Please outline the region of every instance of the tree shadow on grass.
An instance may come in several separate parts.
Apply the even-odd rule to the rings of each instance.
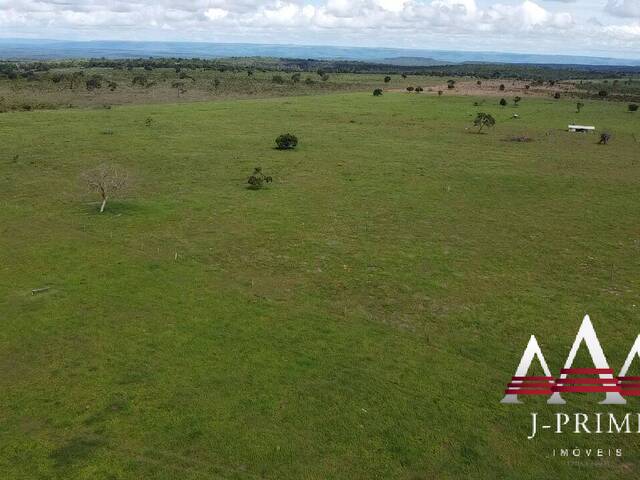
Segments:
[[[107,203],[105,210],[101,214],[100,209],[101,202],[84,203],[80,206],[80,210],[87,215],[99,215],[107,217],[125,215],[138,215],[143,214],[149,210],[147,207],[134,202],[113,200]]]

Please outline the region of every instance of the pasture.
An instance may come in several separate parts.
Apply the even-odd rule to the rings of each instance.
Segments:
[[[589,100],[577,115],[575,101],[532,98],[500,108],[495,98],[386,93],[377,99],[368,92],[210,102],[3,113],[0,119],[0,471],[5,479],[408,479],[637,478],[640,462],[636,435],[596,436],[545,433],[530,441],[530,411],[597,411],[598,395],[573,395],[566,406],[552,410],[542,398],[527,399],[524,406],[506,406],[499,403],[530,335],[536,334],[554,373],[564,361],[583,315],[589,312],[613,368],[618,370],[638,332],[640,241],[638,198],[640,115],[626,112],[626,104]],[[80,182],[81,173],[102,163],[116,164],[130,172],[129,189],[98,214],[99,199]],[[595,447],[600,445],[625,448],[624,458],[580,459],[580,465],[550,455],[554,448]],[[597,145],[597,136],[564,132],[573,121],[613,133],[610,145]],[[257,165],[274,178],[266,189],[247,190],[247,178]],[[301,140],[295,151],[276,151],[274,138],[290,131]],[[471,123],[479,111],[492,113],[497,125],[477,135]],[[637,411],[639,400],[631,399],[626,410]],[[532,138],[530,142],[509,141],[517,136]]]

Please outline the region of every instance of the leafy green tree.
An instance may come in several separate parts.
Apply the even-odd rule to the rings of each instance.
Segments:
[[[477,134],[481,132],[484,127],[493,127],[496,122],[492,115],[483,112],[479,112],[474,122],[475,126],[479,127]]]

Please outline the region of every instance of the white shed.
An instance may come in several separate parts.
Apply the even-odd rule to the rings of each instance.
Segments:
[[[568,128],[569,132],[590,132],[595,131],[595,126],[577,125],[568,125]]]

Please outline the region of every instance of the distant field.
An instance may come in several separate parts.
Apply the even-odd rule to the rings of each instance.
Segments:
[[[554,371],[565,358],[583,314],[590,313],[613,367],[618,369],[639,329],[640,245],[638,185],[640,178],[640,113],[627,113],[625,103],[589,101],[578,115],[574,100],[526,98],[517,106],[499,107],[495,98],[386,93],[377,99],[368,92],[195,103],[5,113],[0,116],[0,407],[0,477],[8,479],[421,479],[636,479],[640,470],[637,436],[542,435],[528,442],[530,411],[551,409],[540,398],[516,408],[498,403],[531,333],[537,334]],[[98,199],[84,189],[79,175],[104,161],[127,168],[132,179],[128,193],[97,214]],[[550,456],[552,448],[597,447],[597,443],[625,448],[625,458],[583,459],[580,467]],[[565,133],[568,122],[592,124],[613,134],[609,146],[597,145],[598,136]],[[246,190],[246,178],[257,165],[275,179],[262,191]],[[596,411],[598,396],[576,394],[562,411]],[[478,136],[471,125],[478,110],[492,113],[498,125]],[[301,141],[296,151],[274,150],[275,136],[294,132]],[[514,136],[529,136],[532,142],[511,142]],[[637,411],[639,400],[631,400],[627,410]],[[33,288],[50,288],[33,296]]]

